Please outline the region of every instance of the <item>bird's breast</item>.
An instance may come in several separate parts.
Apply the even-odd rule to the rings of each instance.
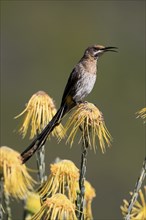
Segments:
[[[86,97],[92,90],[94,86],[96,79],[96,74],[91,73],[87,71],[85,69],[81,71],[80,72],[80,76],[78,80],[76,85],[76,89],[74,90],[76,90],[74,98],[76,101],[80,101]]]

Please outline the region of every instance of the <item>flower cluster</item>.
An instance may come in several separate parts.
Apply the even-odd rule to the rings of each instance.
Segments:
[[[65,195],[58,193],[56,194],[55,194],[51,197],[46,199],[46,200],[42,206],[39,212],[34,215],[31,220],[38,220],[42,219],[49,220],[56,220],[54,219],[62,220],[64,219],[77,220],[75,212],[75,206]]]
[[[76,218],[75,211],[77,212],[76,204],[77,194],[79,191],[79,186],[78,181],[79,175],[79,171],[78,169],[72,161],[68,160],[60,160],[60,161],[50,165],[50,169],[51,173],[49,176],[47,181],[42,186],[39,190],[39,194],[42,202],[42,206],[40,210],[33,216],[32,220],[37,220],[41,218],[50,219],[54,220],[55,219],[71,219],[75,220]],[[85,220],[93,220],[91,205],[93,199],[96,195],[95,190],[88,181],[85,181],[85,195],[84,212]]]
[[[50,167],[51,174],[49,176],[46,182],[41,188],[39,192],[41,197],[43,198],[58,193],[66,194],[70,200],[74,202],[76,199],[76,184],[79,178],[79,171],[78,169],[72,161],[68,160],[62,160],[57,163],[51,164]]]
[[[28,174],[26,166],[21,164],[20,155],[18,152],[8,147],[4,146],[3,145],[0,149],[0,175],[4,180],[4,189],[7,194],[15,198],[23,199],[26,197],[30,190],[33,190],[33,185],[35,182],[29,174]]]
[[[30,124],[31,126],[30,140],[31,139],[36,135],[38,135],[46,126],[51,120],[56,113],[57,112],[53,99],[43,91],[39,91],[32,96],[26,106],[26,107],[23,112],[21,112],[18,116],[14,117],[17,118],[23,115],[25,115],[25,118],[23,123],[19,131],[22,135],[24,137],[25,137],[29,127]],[[62,139],[64,136],[64,132],[63,127],[61,124],[55,128],[52,133],[52,135],[57,137],[58,139]]]
[[[82,139],[84,142],[86,138],[88,142],[90,147],[92,148],[92,146],[95,152],[96,150],[96,137],[98,137],[100,146],[103,154],[105,151],[105,144],[106,142],[109,147],[110,145],[111,139],[112,139],[110,134],[106,127],[103,117],[103,115],[97,107],[93,104],[88,102],[85,102],[78,105],[75,111],[70,117],[65,127],[66,132],[70,127],[71,129],[71,131],[68,137],[67,142],[71,142],[70,143],[72,146],[73,142],[78,130],[81,130],[82,132]]]

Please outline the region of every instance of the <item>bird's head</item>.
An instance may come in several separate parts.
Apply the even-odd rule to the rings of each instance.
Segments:
[[[85,51],[84,56],[91,58],[98,59],[98,57],[99,57],[104,53],[109,51],[114,52],[118,52],[114,49],[119,49],[116,47],[111,47],[109,46],[107,47],[99,45],[94,45],[90,47],[88,47]]]

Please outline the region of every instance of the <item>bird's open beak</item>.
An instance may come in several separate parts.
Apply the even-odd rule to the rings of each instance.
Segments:
[[[113,49],[119,49],[116,47],[104,47],[102,50],[105,52],[111,51],[112,52],[119,52],[116,50]]]

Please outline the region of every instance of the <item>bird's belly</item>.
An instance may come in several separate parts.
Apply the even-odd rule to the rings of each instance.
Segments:
[[[78,81],[76,85],[75,91],[76,89],[75,96],[73,98],[76,102],[81,101],[91,92],[94,86],[96,79],[96,74],[92,74],[87,72],[83,74],[82,74],[81,78]]]

